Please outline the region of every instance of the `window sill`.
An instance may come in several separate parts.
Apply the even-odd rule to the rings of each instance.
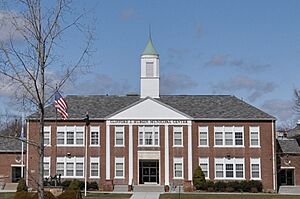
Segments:
[[[185,146],[181,145],[173,145],[173,148],[183,148]]]
[[[198,148],[209,148],[209,146],[207,145],[198,145]]]
[[[75,178],[84,179],[84,177],[82,176],[61,176],[61,178],[67,178],[65,179],[70,178]]]
[[[240,146],[232,145],[228,146],[230,145],[215,145],[212,147],[217,148],[245,148],[245,146]]]
[[[84,147],[86,145],[57,145],[57,147]]]
[[[252,146],[250,144],[249,148],[261,148],[261,146],[254,146],[256,145]]]
[[[263,179],[259,178],[250,178],[250,180],[256,180],[261,181]]]
[[[183,180],[185,178],[181,177],[173,177],[174,180]]]
[[[244,178],[214,178],[214,180],[247,180]]]
[[[161,147],[158,145],[138,145],[138,147]]]
[[[125,177],[114,177],[114,179],[125,179]]]
[[[100,177],[98,176],[91,176],[93,177],[89,177],[89,179],[100,179]]]
[[[114,147],[125,147],[125,145],[114,145]]]
[[[99,145],[89,145],[89,147],[102,147]]]

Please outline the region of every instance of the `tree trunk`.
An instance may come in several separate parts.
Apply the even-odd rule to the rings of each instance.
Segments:
[[[39,138],[40,142],[39,151],[39,168],[38,185],[38,193],[39,199],[44,199],[44,182],[43,184],[44,176],[44,167],[43,163],[44,157],[44,121],[44,109],[43,105],[40,105],[40,131]]]

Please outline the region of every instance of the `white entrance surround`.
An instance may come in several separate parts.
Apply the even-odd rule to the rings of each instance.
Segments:
[[[133,126],[131,125],[129,125],[129,152],[128,156],[129,162],[129,170],[128,175],[129,173],[128,185],[132,185],[133,177]]]
[[[139,161],[142,160],[158,160],[159,162],[160,167],[159,170],[159,185],[161,182],[161,164],[160,151],[138,151],[138,165],[137,163],[138,167],[137,170],[138,179],[139,179]],[[139,180],[138,180],[138,184],[139,184]]]
[[[169,126],[167,125],[164,126],[165,130],[165,185],[169,185],[170,184],[169,181]]]
[[[110,160],[110,125],[106,123],[106,180],[110,180],[110,165],[111,167]]]

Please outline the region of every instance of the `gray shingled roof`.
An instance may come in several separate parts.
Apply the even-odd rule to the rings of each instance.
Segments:
[[[274,117],[260,110],[233,96],[225,95],[162,95],[158,100],[192,117],[196,119],[257,119],[274,120]],[[66,99],[68,106],[69,119],[79,119],[83,118],[88,110],[91,119],[103,119],[112,114],[143,99],[138,96],[115,96],[94,95],[90,96],[67,96]],[[45,109],[46,118],[51,119],[55,119],[55,110],[53,104]],[[30,118],[35,118],[36,114],[30,116]]]
[[[300,148],[298,142],[294,139],[279,139],[278,142],[283,153],[292,154],[300,154]]]
[[[21,149],[22,142],[20,140],[12,138],[4,137],[1,136],[8,136],[8,134],[1,132],[0,133],[0,153],[3,152],[21,152],[22,147]]]
[[[295,137],[299,137],[300,135],[300,124],[296,124],[298,125],[293,129],[288,132],[288,137],[295,138]]]

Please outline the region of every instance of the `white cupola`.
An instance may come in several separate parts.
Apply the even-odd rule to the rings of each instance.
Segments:
[[[148,42],[141,56],[141,92],[140,94],[141,98],[149,97],[154,98],[159,98],[159,56],[152,43],[151,35],[150,34]]]

